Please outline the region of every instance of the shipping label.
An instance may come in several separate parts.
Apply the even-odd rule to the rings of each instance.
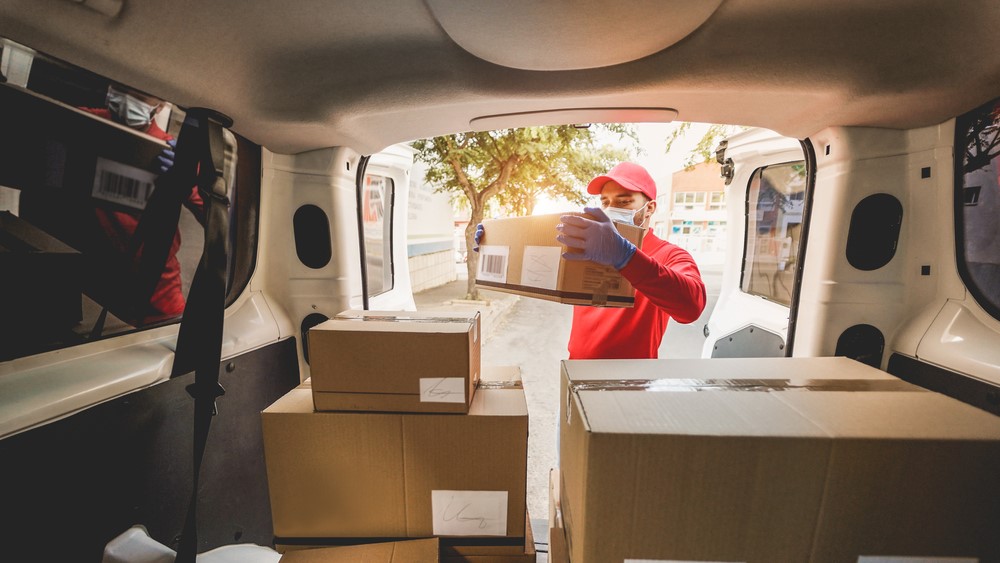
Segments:
[[[143,210],[153,192],[156,175],[145,170],[127,165],[103,158],[97,158],[96,168],[92,192],[92,197],[139,210]]]
[[[556,291],[562,250],[560,246],[526,246],[524,250],[520,285]]]
[[[509,246],[487,245],[480,246],[479,264],[477,274],[477,279],[485,281],[500,283],[507,283],[507,274],[509,254]]]
[[[466,386],[464,378],[458,377],[445,377],[443,378],[420,378],[420,402],[448,403],[464,403]]]
[[[507,536],[507,526],[508,491],[470,491],[432,490],[433,534],[440,536]]]

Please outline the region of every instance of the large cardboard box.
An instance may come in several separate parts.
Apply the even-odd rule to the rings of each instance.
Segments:
[[[435,538],[404,541],[379,543],[362,545],[296,550],[283,553],[279,563],[437,563],[439,559],[439,540]]]
[[[983,561],[1000,561],[1000,418],[844,358],[779,358],[761,359],[566,361],[563,366],[560,466],[563,475],[562,510],[572,563],[654,559],[759,562],[856,562],[860,556],[973,557]]]
[[[311,329],[307,335],[315,408],[324,411],[355,411],[467,413],[472,402],[476,384],[480,376],[480,316],[478,310],[466,314],[393,311],[346,311]]]
[[[560,256],[568,249],[556,241],[556,227],[565,213],[533,216],[487,220],[483,222],[485,233],[481,242],[476,284],[485,288],[570,304],[621,307],[634,306],[634,288],[616,269],[587,261],[567,261]],[[645,230],[640,227],[614,223],[621,235],[640,247]],[[574,215],[585,215],[581,213],[570,213]]]
[[[261,413],[270,500],[276,543],[302,543],[302,538],[366,538],[447,536],[522,537],[525,527],[526,470],[528,421],[523,389],[518,385],[497,385],[477,391],[469,415],[314,412],[309,384],[304,384],[284,396]]]

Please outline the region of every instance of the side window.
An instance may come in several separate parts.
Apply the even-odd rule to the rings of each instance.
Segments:
[[[365,176],[363,195],[363,220],[369,297],[391,290],[393,286],[392,240],[391,234],[394,188],[394,180],[385,176],[369,174]]]
[[[10,125],[0,140],[0,362],[179,321],[186,307],[187,297],[203,248],[203,202],[195,185],[179,187],[175,205],[169,198],[158,198],[159,225],[140,228],[160,175],[174,165],[168,141],[175,137],[186,112],[169,102],[24,47],[12,48],[13,42],[0,40],[4,47],[2,67],[8,71],[8,83],[0,85],[0,122]],[[231,196],[230,304],[246,285],[254,264],[256,213],[259,190],[260,146],[236,137],[235,191]]]
[[[746,293],[758,296],[790,307],[794,282],[803,215],[805,190],[807,186],[805,162],[798,161],[784,164],[763,167],[755,171],[748,186],[746,216],[746,231],[741,288]]]
[[[966,285],[977,302],[994,317],[1000,319],[1000,223],[996,220],[1000,213],[1000,135],[1000,99],[996,99],[958,118],[956,126],[956,154],[962,154],[962,158],[956,162],[955,200],[957,253],[959,270]]]

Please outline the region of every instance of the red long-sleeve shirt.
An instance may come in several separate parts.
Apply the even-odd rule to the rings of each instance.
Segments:
[[[670,317],[683,324],[694,322],[701,314],[706,304],[706,291],[697,266],[688,252],[675,245],[660,239],[650,232],[644,238],[642,249],[638,250],[621,272],[636,290],[634,308],[604,308],[584,306],[575,307],[568,348],[570,359],[620,359],[657,358],[658,350]]]
[[[147,316],[142,322],[147,323],[181,315],[184,310],[186,302],[182,292],[181,270],[177,255],[181,245],[181,235],[178,229],[175,233],[164,269],[150,299],[150,310]],[[136,211],[127,211],[98,207],[94,209],[98,221],[116,249],[124,256],[128,256],[132,237],[138,225],[140,213]],[[184,203],[200,220],[203,210],[203,201],[195,186]],[[170,140],[174,138],[158,127],[154,121],[142,132],[161,140]],[[103,108],[80,108],[105,119],[112,119],[110,111]]]

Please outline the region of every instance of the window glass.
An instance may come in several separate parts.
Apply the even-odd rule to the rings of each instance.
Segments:
[[[996,318],[1000,318],[1000,222],[996,221],[1000,213],[1000,188],[997,183],[1000,172],[1000,98],[960,117],[956,125],[956,148],[963,156],[956,171],[956,217],[959,269],[970,292],[979,303]]]
[[[708,209],[717,211],[725,209],[725,193],[720,191],[721,192],[711,192],[710,195]]]
[[[160,175],[169,165],[161,161],[184,116],[184,110],[166,101],[0,38],[4,53],[0,67],[8,81],[0,84],[0,121],[8,125],[0,142],[0,312],[0,361],[179,321],[204,246],[203,203],[195,185],[179,193],[180,218],[161,229],[147,228],[147,242],[155,229],[165,245],[161,259],[135,236]],[[259,147],[239,137],[237,141],[238,167],[232,212],[231,273],[237,296],[252,271],[253,249],[246,228],[256,229],[256,200],[259,189]]]
[[[755,171],[748,186],[746,222],[747,227],[741,287],[743,291],[788,306],[791,302],[801,231],[806,183],[806,168],[804,162],[799,161],[761,168]]]
[[[394,185],[392,179],[384,176],[370,174],[365,176],[363,190],[363,217],[368,287],[368,296],[374,296],[393,288],[393,270],[391,246],[392,201],[393,203]]]

